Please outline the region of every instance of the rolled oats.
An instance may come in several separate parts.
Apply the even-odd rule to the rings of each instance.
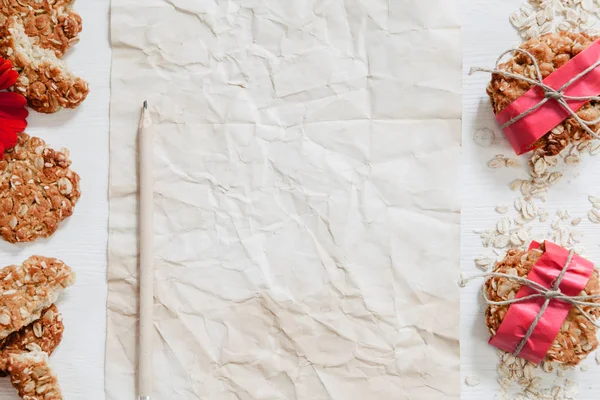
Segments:
[[[588,217],[591,222],[598,224],[600,223],[600,210],[594,208],[588,212]]]
[[[491,129],[487,128],[477,130],[474,134],[473,139],[476,144],[482,147],[489,147],[494,144],[496,140],[495,133]]]
[[[58,227],[59,222],[72,215],[74,207],[80,196],[79,181],[79,176],[69,168],[71,162],[65,155],[46,146],[45,142],[38,138],[30,137],[24,133],[19,135],[18,144],[10,151],[5,153],[4,160],[0,160],[0,233],[4,239],[10,242],[30,242],[39,237],[47,237],[53,234]]]
[[[472,387],[476,386],[480,384],[480,380],[478,377],[474,376],[467,376],[465,380],[466,385]]]
[[[495,209],[497,213],[502,214],[506,214],[508,211],[508,207],[505,205],[497,205]]]
[[[495,263],[496,259],[495,257],[488,255],[480,255],[475,259],[475,263],[478,268],[483,270],[485,271],[494,263]]]
[[[600,143],[596,143],[591,146],[590,145],[589,154],[593,156],[594,156],[600,153]]]
[[[495,169],[507,167],[505,158],[496,156],[495,158],[491,159],[488,163],[488,167]]]
[[[510,183],[510,187],[512,191],[520,190],[521,186],[522,186],[524,181],[520,179],[515,179]]]

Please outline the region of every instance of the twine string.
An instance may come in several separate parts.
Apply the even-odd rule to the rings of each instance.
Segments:
[[[569,105],[566,101],[600,101],[600,96],[569,96],[563,92],[583,77],[595,69],[600,66],[600,59],[584,70],[557,89],[552,88],[543,82],[543,76],[538,61],[531,53],[526,50],[517,48],[508,50],[500,55],[496,61],[495,68],[491,69],[476,67],[471,68],[470,75],[476,72],[485,72],[523,81],[540,88],[544,93],[544,98],[535,105],[502,125],[500,129],[504,129],[535,112],[550,100],[554,100],[572,116],[581,126],[586,132],[596,139],[600,139],[600,134],[593,131],[590,127],[600,123],[600,117],[596,119],[587,121],[582,119]],[[522,53],[531,59],[535,70],[536,79],[502,70],[499,69],[501,61],[507,54],[513,54]]]
[[[595,318],[583,309],[583,307],[600,307],[600,303],[592,302],[590,300],[600,299],[600,294],[594,295],[588,295],[568,296],[561,292],[560,285],[571,263],[575,253],[572,249],[560,273],[549,288],[527,278],[503,273],[493,272],[484,273],[461,279],[460,286],[464,287],[471,281],[477,279],[486,278],[482,289],[483,298],[487,304],[500,306],[526,302],[533,299],[540,298],[544,298],[545,300],[539,312],[526,333],[513,353],[516,357],[519,355],[530,338],[552,300],[559,300],[567,303],[574,307],[591,323],[598,328],[600,328],[600,324],[596,322]],[[536,293],[522,297],[500,301],[493,301],[487,295],[485,288],[485,283],[496,277],[503,278],[519,283],[526,286]]]

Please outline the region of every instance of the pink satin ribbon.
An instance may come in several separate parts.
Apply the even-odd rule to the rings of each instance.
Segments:
[[[516,154],[520,155],[534,149],[533,144],[571,115],[555,100],[551,99],[540,108],[504,129],[505,134]],[[559,88],[592,65],[600,59],[600,39],[593,43],[563,66],[543,80],[545,84],[555,89]],[[496,115],[497,122],[502,125],[535,106],[544,99],[544,91],[538,87],[534,87],[518,98]],[[587,74],[565,89],[564,94],[569,96],[582,97],[595,96],[600,94],[600,66]],[[577,111],[589,101],[566,100],[573,111]]]
[[[542,296],[533,299],[511,304],[495,336],[490,339],[489,343],[502,350],[513,353],[523,338],[539,312],[545,300]],[[561,300],[552,300],[519,356],[536,364],[542,361],[550,348],[570,310],[571,305]],[[549,288],[552,287],[554,279],[560,274],[569,255],[569,251],[551,242],[545,241],[545,252],[536,263],[526,278]],[[594,268],[593,263],[575,254],[571,263],[560,285],[560,291],[567,296],[577,296],[584,289],[592,275]],[[515,298],[521,298],[538,293],[523,284]],[[533,241],[529,249],[540,247],[539,243]]]

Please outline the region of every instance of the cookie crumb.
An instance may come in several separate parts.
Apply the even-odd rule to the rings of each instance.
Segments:
[[[480,380],[478,377],[474,376],[467,376],[465,380],[466,385],[470,387],[474,387],[479,385],[480,384]]]

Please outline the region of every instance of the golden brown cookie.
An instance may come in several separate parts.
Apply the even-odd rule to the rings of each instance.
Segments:
[[[20,76],[12,90],[25,96],[31,108],[42,113],[54,113],[63,108],[77,108],[85,99],[89,91],[87,83],[82,79],[72,74],[66,64],[56,56],[53,51],[36,45],[34,39],[26,35],[24,27],[17,17],[9,17],[0,26],[0,56],[11,61],[14,67],[18,71]]]
[[[538,62],[544,79],[599,38],[590,36],[585,33],[562,32],[549,34],[532,39],[519,46],[532,54]],[[535,146],[540,147],[546,155],[552,156],[558,154],[571,143],[594,139],[571,117],[564,121],[536,142]],[[493,74],[492,79],[486,90],[491,100],[494,113],[498,114],[507,106],[530,89],[532,85],[524,81]],[[524,54],[517,53],[506,62],[500,65],[498,69],[533,78],[537,80],[532,60]],[[581,119],[590,121],[600,117],[600,102],[592,101],[581,108],[577,113]],[[590,128],[597,132],[600,128],[600,124],[596,124]]]
[[[69,168],[71,164],[66,150],[59,152],[48,147],[43,140],[21,133],[17,144],[13,149],[4,153],[4,160],[0,160],[0,233],[4,239],[10,242],[30,242],[39,237],[47,237],[53,234],[57,229],[59,222],[72,215],[74,207],[80,196],[79,176]]]
[[[35,343],[28,346],[30,351],[14,354],[10,354],[8,368],[10,379],[13,386],[18,392],[20,397],[26,400],[63,400],[59,384],[56,377],[48,364],[48,355],[44,352]]]
[[[39,319],[18,331],[11,334],[0,343],[0,371],[6,372],[8,367],[9,355],[27,352],[27,347],[31,344],[35,344],[39,346],[41,350],[50,355],[61,342],[64,330],[64,326],[62,320],[62,316],[58,311],[57,307],[53,304],[47,309],[43,311]]]
[[[69,47],[78,41],[78,36],[82,29],[82,21],[80,16],[72,10],[73,0],[2,0],[0,3],[0,17],[17,17],[24,27],[26,34],[33,39],[35,43],[42,48],[52,50],[60,59]]]
[[[551,347],[546,356],[545,361],[552,361],[568,366],[575,366],[598,347],[597,330],[574,306],[570,311]],[[526,277],[542,254],[542,250],[533,249],[529,251],[512,249],[507,252],[506,257],[495,265],[494,272],[517,276]],[[494,277],[486,282],[485,289],[488,298],[493,301],[503,301],[514,298],[522,286],[520,283],[501,277]],[[508,305],[499,306],[489,305],[486,311],[486,323],[491,336],[495,335],[508,310]],[[595,295],[600,294],[600,281],[596,270],[584,289],[585,295]],[[600,308],[587,306],[582,309],[597,319],[600,315]],[[600,299],[590,300],[590,302],[600,303]]]
[[[40,319],[42,313],[56,301],[65,288],[75,283],[75,273],[71,268],[58,259],[38,256],[32,256],[20,265],[12,265],[0,269],[0,313],[0,339],[3,339]]]

